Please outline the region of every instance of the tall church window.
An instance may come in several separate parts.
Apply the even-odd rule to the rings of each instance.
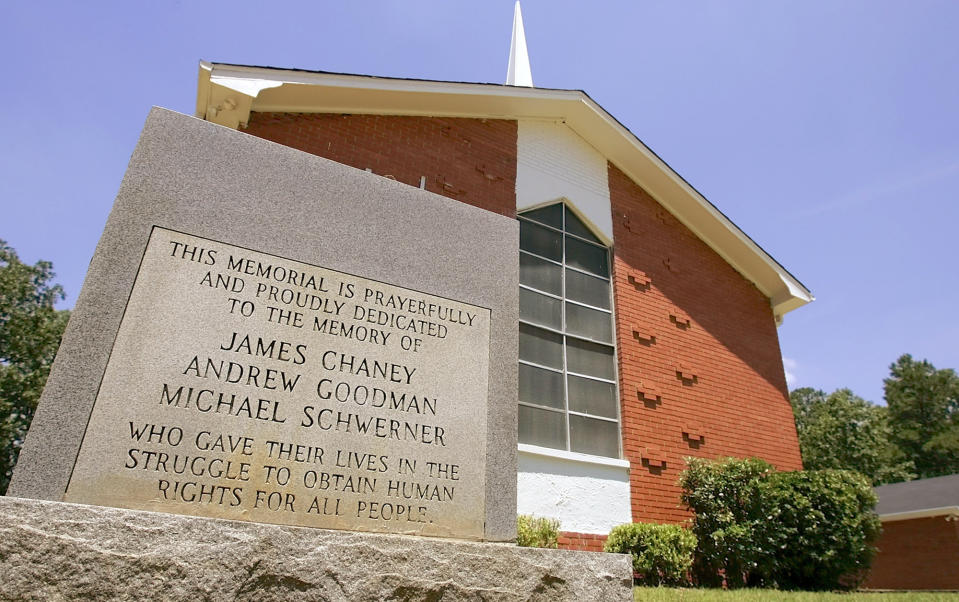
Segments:
[[[613,332],[609,250],[563,202],[518,214],[520,229],[519,351],[519,442],[528,444],[588,454],[619,458],[621,443]]]

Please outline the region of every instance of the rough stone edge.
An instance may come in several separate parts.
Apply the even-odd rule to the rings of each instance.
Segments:
[[[521,548],[510,544],[463,542],[432,538],[291,527],[6,497],[0,497],[0,599],[37,600],[45,599],[306,600],[440,599],[450,600],[631,600],[632,570],[628,555]]]
[[[284,186],[283,192],[299,194],[282,200],[290,207],[309,207],[301,197],[320,198],[329,206],[341,180],[361,188],[357,194],[393,204],[418,207],[427,219],[436,214],[454,215],[472,226],[464,235],[490,249],[518,248],[518,227],[515,220],[331,161],[156,106],[148,116],[80,292],[8,491],[11,496],[60,501],[67,485],[151,227],[158,225],[233,244],[251,245],[237,232],[256,238],[233,214],[224,215],[220,206],[192,193],[203,179],[232,173],[235,191],[218,191],[223,198],[232,193],[249,194],[244,184],[257,184],[266,200],[272,198],[266,185]],[[518,281],[518,250],[482,267],[495,273],[497,284],[512,283],[511,292],[480,299],[473,295],[459,300],[492,308],[487,426],[485,536],[488,541],[515,540],[516,428]],[[258,250],[427,292],[436,291],[427,277],[414,284],[395,281],[387,268],[378,273],[357,269],[347,261],[319,261],[313,257],[275,250],[263,243]],[[490,278],[482,272],[448,278],[443,287],[481,288],[471,282]],[[233,239],[215,234],[226,221],[231,223]],[[310,187],[318,180],[333,187],[328,191],[318,191]]]

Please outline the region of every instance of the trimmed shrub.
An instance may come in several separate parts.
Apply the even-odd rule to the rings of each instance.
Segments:
[[[689,468],[681,475],[680,482],[684,490],[682,499],[694,513],[693,530],[699,540],[692,570],[699,585],[716,586],[725,581],[728,587],[756,586],[816,590],[854,587],[864,578],[876,550],[871,545],[879,535],[880,525],[874,510],[876,498],[866,478],[852,471],[832,470],[775,473],[770,465],[758,459],[726,459],[714,462],[689,458]]]
[[[517,519],[517,545],[523,547],[549,548],[554,549],[558,547],[558,537],[560,524],[558,520],[527,515],[519,515]]]
[[[685,585],[689,583],[689,573],[693,559],[693,553],[696,548],[696,536],[688,530],[678,525],[634,523],[617,526],[611,531],[604,547],[605,552],[632,554],[634,572],[638,574],[637,582],[646,585],[658,586],[669,585]]]
[[[767,538],[778,542],[772,576],[779,588],[821,590],[855,587],[864,579],[876,550],[871,544],[879,537],[880,521],[874,511],[877,498],[867,479],[856,472],[839,470],[789,472],[770,475],[760,486],[760,493],[770,510],[766,525],[768,533]]]
[[[765,565],[774,548],[773,543],[764,537],[765,514],[758,486],[759,482],[774,471],[771,465],[757,458],[743,459],[727,458],[716,461],[687,457],[688,468],[681,474],[679,483],[683,489],[682,500],[694,514],[692,530],[698,541],[692,572],[698,584],[717,588],[725,583],[728,587],[757,586],[763,584],[761,567]]]

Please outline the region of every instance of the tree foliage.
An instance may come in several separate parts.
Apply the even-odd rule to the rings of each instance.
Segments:
[[[887,409],[870,403],[854,394],[848,389],[840,389],[828,395],[822,391],[809,388],[801,388],[791,392],[790,399],[794,412],[804,466],[810,470],[829,469],[854,470],[866,476],[873,485],[908,480],[915,477],[912,462],[891,442],[892,430]]]
[[[31,421],[66,324],[69,311],[54,309],[55,302],[64,298],[62,286],[50,283],[54,276],[51,263],[42,260],[32,266],[22,263],[14,250],[0,239],[0,494],[5,493],[25,435]]]
[[[927,360],[917,361],[906,353],[890,366],[890,377],[884,380],[885,398],[893,427],[892,440],[913,462],[920,478],[925,478],[959,473],[959,377],[953,369],[938,370]]]

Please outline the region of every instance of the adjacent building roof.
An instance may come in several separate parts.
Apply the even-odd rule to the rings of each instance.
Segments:
[[[641,141],[583,91],[487,84],[389,78],[312,71],[200,62],[196,116],[234,129],[247,123],[251,112],[337,113],[544,120],[564,123],[652,196],[769,298],[777,321],[788,312],[814,300],[810,291]]]
[[[959,474],[944,476],[879,486],[874,489],[879,498],[876,511],[884,521],[947,515],[959,516]]]

